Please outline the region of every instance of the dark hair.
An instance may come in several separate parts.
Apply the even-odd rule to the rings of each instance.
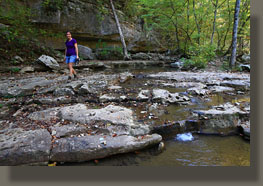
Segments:
[[[68,33],[72,34],[71,33],[70,31],[67,31],[66,34]]]

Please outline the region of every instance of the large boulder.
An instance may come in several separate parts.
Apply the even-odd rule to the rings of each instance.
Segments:
[[[186,96],[182,95],[178,93],[170,93],[169,91],[162,89],[153,89],[152,95],[153,95],[152,99],[155,101],[159,101],[173,103],[186,103],[191,100],[190,99],[190,98]]]
[[[51,136],[47,130],[43,129],[31,131],[25,131],[21,129],[17,128],[18,129],[10,129],[9,132],[0,135],[0,165],[3,166],[19,165],[26,164],[43,163],[47,163],[49,160],[50,151],[51,147]]]
[[[75,121],[82,123],[88,123],[92,121],[100,121],[109,122],[115,124],[130,125],[134,125],[133,121],[132,110],[122,107],[118,106],[110,105],[104,108],[98,109],[87,109],[86,105],[82,104],[79,104],[75,105],[66,107],[62,107],[60,110],[61,117],[64,119]]]
[[[79,55],[80,57],[84,59],[93,60],[95,56],[94,55],[92,52],[92,48],[91,50],[89,47],[81,45],[78,45]]]
[[[138,99],[142,101],[146,101],[147,100],[151,97],[151,93],[150,90],[141,90],[138,95],[137,98]]]
[[[59,69],[59,65],[57,61],[52,57],[45,55],[43,55],[39,57],[36,61],[38,67],[42,66],[44,71],[44,69],[51,70],[57,70]]]
[[[132,55],[132,59],[137,60],[150,60],[151,58],[151,56],[145,53],[139,52],[141,53],[137,53]]]
[[[157,134],[153,134],[138,138],[131,136],[118,136],[114,137],[110,136],[103,136],[105,137],[99,135],[78,137],[66,138],[59,139],[54,141],[54,146],[51,153],[51,161],[60,162],[80,162],[103,158],[111,155],[130,152],[145,148],[152,145],[157,144],[162,140],[161,136]]]
[[[249,111],[244,111],[240,109],[240,108],[229,103],[226,103],[226,104],[215,106],[211,109],[207,110],[199,110],[193,111],[194,113],[198,115],[199,120],[202,122],[201,129],[201,133],[208,134],[219,134],[226,135],[233,132],[236,132],[238,126],[242,119],[243,120],[248,120],[249,118]]]
[[[11,81],[2,81],[0,84],[0,97],[9,96],[21,96],[32,95],[38,88],[50,85],[55,82],[53,80],[49,80],[44,77],[32,77],[34,78],[29,78]]]
[[[86,105],[82,104],[77,104],[71,106],[50,108],[46,110],[31,113],[28,117],[33,120],[37,120],[48,121],[54,119],[59,119],[68,120],[77,123],[86,124],[94,126],[96,122],[97,123],[101,123],[104,125],[100,128],[108,129],[109,133],[113,133],[118,132],[118,133],[134,135],[135,136],[148,134],[150,131],[149,126],[136,122],[137,120],[134,115],[132,110],[124,107],[109,105],[106,107],[99,109],[88,109]]]

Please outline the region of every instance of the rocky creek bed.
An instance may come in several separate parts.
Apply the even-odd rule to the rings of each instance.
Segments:
[[[58,164],[66,162],[86,162],[119,155],[155,148],[157,152],[162,152],[166,143],[172,138],[178,134],[189,132],[195,135],[231,136],[239,135],[249,142],[250,136],[250,75],[246,73],[202,72],[185,72],[175,71],[171,68],[159,67],[144,69],[140,67],[124,69],[115,69],[113,61],[109,67],[95,69],[84,65],[78,68],[79,79],[67,81],[67,75],[56,72],[35,72],[22,74],[15,77],[6,75],[1,77],[0,88],[0,165],[46,165],[54,162]],[[122,67],[118,62],[117,68]]]

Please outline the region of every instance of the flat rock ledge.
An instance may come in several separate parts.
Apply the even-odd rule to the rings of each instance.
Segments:
[[[49,160],[50,151],[51,147],[51,136],[49,132],[45,129],[26,131],[21,129],[17,128],[8,130],[5,134],[0,134],[0,166],[8,166],[28,164],[42,163],[47,164]]]
[[[55,123],[51,122],[47,129],[39,129],[26,131],[20,128],[8,128],[0,131],[0,165],[42,165],[51,162],[81,162],[96,159],[104,158],[115,154],[131,152],[142,149],[157,144],[163,139],[159,134],[153,134],[149,135],[150,129],[148,125],[138,123],[136,118],[132,110],[124,107],[109,105],[106,107],[98,109],[88,109],[86,105],[82,104],[62,107],[56,107],[45,110],[32,113],[28,116],[31,120],[42,121],[51,121],[55,119],[59,121]],[[65,119],[71,123],[64,125],[60,123]]]
[[[96,159],[104,158],[111,155],[130,152],[145,148],[158,143],[161,142],[162,138],[159,134],[153,134],[151,135],[147,135],[143,137],[123,136],[117,136],[115,137],[107,136],[103,138],[107,144],[101,144],[101,140],[99,140],[103,137],[98,135],[92,136],[77,137],[57,139],[54,143],[53,148],[51,152],[51,161],[58,162],[82,162],[91,160]]]
[[[202,124],[201,123],[200,133],[207,134],[215,134],[228,135],[232,133],[236,133],[238,128],[242,122],[249,121],[249,114],[250,116],[249,108],[245,108],[241,110],[240,108],[229,103],[227,103],[222,105],[216,106],[213,108],[209,110],[197,110],[192,112],[197,115],[198,115],[198,119]]]
[[[156,134],[140,136],[137,137],[125,135],[120,136],[90,135],[81,135],[56,139],[53,143],[50,133],[45,129],[26,131],[19,128],[11,129],[5,134],[1,134],[0,141],[0,165],[3,166],[28,165],[47,165],[49,161],[62,162],[82,162],[90,160],[104,158],[116,154],[131,152],[145,148],[159,143],[162,139],[161,135]]]

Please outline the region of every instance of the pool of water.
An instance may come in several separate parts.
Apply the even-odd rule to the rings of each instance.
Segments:
[[[83,163],[75,163],[67,164],[65,165],[92,166],[160,166],[250,166],[250,146],[249,142],[245,141],[239,136],[220,137],[212,136],[200,136],[194,135],[195,140],[191,141],[185,141],[187,142],[177,141],[175,138],[164,142],[165,144],[165,150],[162,152],[158,151],[156,147],[155,147],[141,151],[137,151],[134,153],[130,153],[121,155],[117,155],[102,159],[97,162],[91,161]]]
[[[165,148],[162,152],[159,151],[157,146],[147,149],[130,153],[117,155],[98,160],[97,163],[93,161],[82,163],[65,164],[67,165],[88,166],[86,165],[109,166],[250,166],[250,143],[239,136],[229,136],[225,137],[215,136],[204,136],[194,134],[194,141],[187,141],[185,142],[176,140],[176,136],[166,138],[163,136]],[[193,97],[190,105],[181,105],[171,104],[167,106],[162,105],[157,109],[157,113],[153,111],[149,111],[149,106],[153,103],[136,103],[136,106],[129,105],[134,111],[138,119],[143,122],[155,124],[156,125],[163,124],[168,121],[177,121],[189,119],[191,115],[191,110],[205,110],[209,109],[213,106],[223,104],[227,102],[235,103],[235,101],[242,99],[247,102],[250,102],[249,96],[249,92],[242,95],[231,95],[220,93],[209,96],[204,99],[197,96]],[[133,94],[132,89],[146,89],[150,90],[154,88],[160,88],[168,90],[172,93],[179,92],[184,92],[187,90],[183,88],[160,87],[158,84],[151,84],[152,80],[148,79],[143,76],[145,74],[163,71],[172,71],[171,68],[149,67],[146,69],[130,69],[130,72],[134,74],[137,78],[132,79],[120,86],[126,89],[131,89],[130,93]],[[104,73],[116,73],[123,72],[123,69],[116,69],[113,71]],[[157,119],[148,119],[153,114]],[[134,93],[136,96],[138,92],[135,91]]]
[[[160,166],[160,165],[165,166],[250,166],[250,147],[249,143],[237,136],[226,137],[206,136],[198,136],[196,140],[184,142],[173,140],[166,141],[166,149],[164,152],[159,154],[139,163],[139,165]]]

